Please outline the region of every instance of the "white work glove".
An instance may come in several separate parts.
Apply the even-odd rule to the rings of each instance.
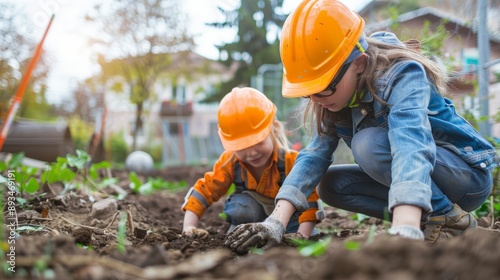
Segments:
[[[226,237],[225,245],[234,251],[239,254],[246,254],[251,247],[261,248],[265,250],[275,246],[279,244],[285,231],[285,227],[279,220],[269,217],[264,222],[258,223],[252,223],[239,225]]]

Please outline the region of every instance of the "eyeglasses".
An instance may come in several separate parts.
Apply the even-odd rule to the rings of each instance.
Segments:
[[[352,62],[343,65],[340,69],[338,74],[330,83],[324,91],[331,91],[331,93],[323,93],[325,94],[318,93],[302,97],[305,98],[309,98],[312,96],[314,96],[318,98],[325,98],[333,95],[336,91],[336,86],[339,84],[346,72]]]

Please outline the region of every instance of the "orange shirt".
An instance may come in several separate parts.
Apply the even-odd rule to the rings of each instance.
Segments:
[[[248,190],[255,191],[264,196],[274,199],[279,191],[280,172],[277,167],[278,159],[278,149],[274,150],[272,163],[262,174],[259,183],[248,170],[243,162],[240,161],[234,156],[234,153],[225,151],[214,164],[213,171],[204,173],[204,177],[198,180],[193,187],[195,191],[202,195],[209,206],[226,194],[234,180],[235,176],[240,176],[244,181],[243,172],[247,172],[247,184]],[[195,213],[201,218],[206,209],[203,203],[192,195],[187,198],[187,202],[183,206],[182,211],[189,210]],[[311,207],[302,213],[299,217],[299,223],[310,221],[317,221],[316,215],[317,207]],[[299,152],[290,149],[285,155],[285,173],[288,174],[292,167]],[[309,202],[318,202],[319,197],[315,189],[308,199]],[[235,161],[238,161],[241,167],[241,174],[233,174]]]

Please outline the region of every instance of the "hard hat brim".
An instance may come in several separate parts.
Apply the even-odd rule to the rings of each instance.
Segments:
[[[245,149],[253,146],[263,141],[269,136],[272,125],[272,121],[269,126],[265,129],[256,134],[249,135],[238,139],[231,140],[225,139],[223,135],[219,132],[219,136],[224,149],[227,151],[237,151]]]

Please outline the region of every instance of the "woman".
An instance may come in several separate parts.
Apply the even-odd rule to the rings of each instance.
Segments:
[[[299,153],[296,162],[276,198],[277,206],[271,216],[286,226],[290,213],[304,210],[305,199],[319,182],[318,191],[321,199],[332,206],[381,218],[389,218],[392,222],[389,234],[415,239],[424,239],[430,242],[458,235],[477,226],[475,218],[467,212],[479,207],[489,195],[492,185],[491,169],[497,166],[494,148],[469,123],[456,113],[452,102],[443,96],[446,91],[446,81],[442,70],[431,60],[401,43],[392,33],[380,32],[366,38],[363,33],[364,20],[337,0],[305,0],[288,17],[283,27],[280,49],[284,70],[283,96],[289,98],[304,97],[309,99],[306,112],[315,126],[315,134],[306,148]],[[282,240],[277,227],[264,223],[258,226],[247,225],[237,228],[228,236],[227,243],[233,250],[244,251],[251,247]],[[352,150],[356,164],[331,166],[334,152],[342,138]],[[287,199],[292,193],[296,199]]]

